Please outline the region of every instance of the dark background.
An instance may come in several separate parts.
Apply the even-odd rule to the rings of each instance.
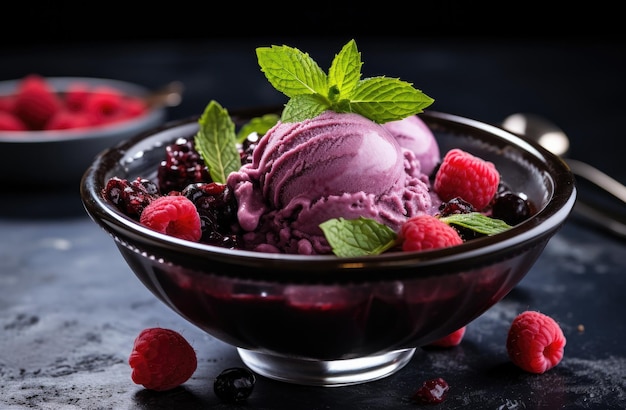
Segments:
[[[436,99],[431,109],[461,115],[496,124],[513,112],[538,112],[561,126],[572,139],[571,156],[600,167],[625,183],[626,46],[622,42],[622,14],[597,2],[562,6],[547,2],[494,3],[439,1],[409,4],[381,3],[373,7],[338,2],[226,4],[176,2],[161,4],[57,3],[41,6],[32,3],[12,4],[2,15],[0,27],[0,80],[19,78],[34,71],[46,76],[82,76],[112,78],[134,82],[155,89],[170,81],[179,79],[185,86],[182,105],[167,110],[171,120],[199,114],[212,98],[229,108],[284,102],[284,97],[270,86],[258,68],[254,48],[265,45],[286,44],[308,52],[326,71],[335,53],[353,37],[362,55],[364,76],[384,75],[403,78]],[[0,403],[21,408],[41,408],[41,404],[90,408],[165,409],[233,408],[218,401],[209,386],[220,369],[241,363],[233,349],[209,337],[164,307],[137,281],[109,239],[88,218],[79,202],[77,186],[69,192],[58,192],[59,201],[45,202],[38,191],[19,191],[19,202],[6,201],[6,192],[0,192],[0,281],[0,384],[7,393],[0,396]],[[420,353],[403,371],[378,382],[339,389],[320,389],[291,385],[260,378],[247,407],[267,409],[365,409],[417,408],[408,396],[426,378],[443,376],[453,387],[448,399],[436,408],[450,410],[473,408],[578,409],[624,409],[626,396],[625,331],[623,313],[625,285],[624,241],[571,219],[550,243],[530,273],[508,297],[470,325],[462,345],[452,351]],[[157,325],[179,329],[198,345],[200,369],[191,381],[170,393],[155,395],[131,384],[124,364],[133,339],[142,328]],[[563,363],[541,377],[517,371],[506,359],[503,339],[513,314],[526,309],[538,309],[562,322],[569,338]],[[62,218],[69,203],[76,205],[70,217]],[[32,208],[50,213],[28,215]]]
[[[493,39],[530,38],[541,39],[556,38],[578,43],[603,40],[617,41],[621,39],[623,31],[622,13],[618,11],[616,2],[597,1],[580,3],[531,0],[520,2],[454,1],[374,2],[336,1],[285,1],[241,3],[237,2],[196,2],[186,1],[141,3],[125,2],[71,2],[61,1],[36,4],[29,2],[11,2],[0,26],[0,45],[13,47],[121,41],[120,42],[155,40],[249,39],[256,37],[273,37],[283,39],[290,37],[311,37],[316,39],[334,37],[421,38],[488,38]]]
[[[80,76],[114,78],[134,82],[155,89],[172,80],[184,81],[186,87],[182,105],[169,110],[170,120],[200,113],[211,98],[230,109],[251,105],[283,103],[285,99],[266,82],[258,67],[254,48],[284,43],[308,52],[326,71],[335,53],[349,40],[355,38],[363,59],[363,77],[386,75],[409,81],[436,100],[431,108],[498,124],[510,113],[526,111],[544,115],[562,127],[573,139],[570,156],[583,159],[625,179],[620,158],[626,147],[621,125],[626,109],[626,45],[624,41],[622,15],[615,5],[599,1],[581,4],[528,1],[516,3],[444,0],[403,4],[388,2],[371,5],[360,2],[256,2],[249,4],[181,1],[149,4],[51,2],[41,5],[24,2],[11,4],[0,27],[0,80],[16,79],[32,72],[47,76]],[[598,150],[598,141],[615,149]]]

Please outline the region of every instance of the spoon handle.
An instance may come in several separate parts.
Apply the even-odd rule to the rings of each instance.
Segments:
[[[626,224],[617,218],[610,215],[606,210],[598,208],[597,205],[587,202],[580,198],[578,198],[573,209],[573,213],[581,217],[585,220],[603,228],[610,233],[625,240],[626,238]]]
[[[143,99],[149,107],[173,107],[178,106],[181,102],[184,89],[183,83],[179,81],[173,81],[158,89],[153,91]]]
[[[567,158],[566,162],[569,166],[573,174],[580,176],[593,183],[623,202],[626,203],[626,186],[598,169],[586,163],[576,160]]]

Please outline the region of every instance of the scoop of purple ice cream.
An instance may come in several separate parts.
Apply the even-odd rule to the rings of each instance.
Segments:
[[[424,212],[431,212],[432,203],[427,176],[420,171],[420,165],[412,151],[404,149],[387,129],[357,114],[326,111],[317,117],[296,123],[279,123],[267,132],[254,151],[252,163],[244,165],[238,172],[231,173],[227,182],[233,191],[238,203],[238,221],[244,232],[243,238],[246,248],[257,251],[302,254],[327,254],[332,252],[318,224],[333,218],[355,219],[359,217],[371,218],[396,230],[408,217]]]
[[[404,119],[383,124],[383,125],[391,134],[395,136],[401,146],[413,151],[421,166],[421,172],[427,175],[431,174],[441,158],[439,148],[434,135],[428,126],[415,114]]]

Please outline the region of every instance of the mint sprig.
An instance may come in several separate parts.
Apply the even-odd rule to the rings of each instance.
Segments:
[[[421,112],[433,103],[433,99],[414,87],[409,83],[396,78],[390,78],[382,76],[361,79],[361,70],[362,66],[361,55],[354,40],[350,40],[333,59],[327,75],[308,54],[292,47],[282,46],[260,47],[256,49],[258,63],[269,82],[278,90],[290,98],[283,111],[281,118],[282,122],[298,122],[315,116],[326,110],[357,113],[377,123],[382,123],[402,119]]]
[[[229,173],[239,170],[241,166],[241,159],[236,144],[236,140],[235,125],[230,116],[227,110],[212,99],[205,109],[199,120],[199,129],[194,138],[195,147],[202,157],[209,171],[211,177],[214,182],[225,183]]]

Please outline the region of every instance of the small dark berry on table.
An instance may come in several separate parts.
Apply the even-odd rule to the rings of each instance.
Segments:
[[[437,404],[443,402],[449,389],[448,383],[442,378],[436,378],[425,381],[423,385],[413,394],[412,399],[416,402],[422,404]]]
[[[253,372],[245,368],[228,368],[221,372],[216,378],[214,382],[214,392],[220,399],[226,402],[237,403],[245,401],[251,394],[254,388],[256,378]]]

